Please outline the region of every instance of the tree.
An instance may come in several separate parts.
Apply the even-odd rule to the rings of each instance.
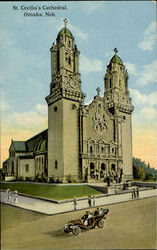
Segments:
[[[142,167],[136,166],[134,166],[133,169],[133,177],[136,179],[140,179],[144,180],[145,178],[145,172]]]

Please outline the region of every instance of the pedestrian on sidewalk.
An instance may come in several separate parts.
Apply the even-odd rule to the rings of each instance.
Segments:
[[[73,201],[74,206],[74,210],[78,209],[77,208],[77,201],[75,197]]]
[[[136,191],[134,187],[133,191],[134,195],[134,198],[136,198]]]
[[[91,196],[88,196],[88,204],[90,208],[92,204],[92,200]]]
[[[137,198],[140,198],[139,191],[139,187],[137,187],[136,194]]]
[[[95,196],[93,196],[93,207],[95,207]]]
[[[18,191],[14,191],[14,204],[17,204],[18,202]]]
[[[6,189],[6,201],[9,202],[9,195],[10,189]]]
[[[132,200],[134,197],[134,190],[131,191],[132,196]]]

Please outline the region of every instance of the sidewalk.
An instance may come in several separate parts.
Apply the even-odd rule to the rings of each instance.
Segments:
[[[67,212],[71,212],[74,211],[74,205],[72,201],[57,204],[49,201],[45,201],[43,200],[30,197],[27,197],[22,195],[18,195],[18,202],[17,204],[13,204],[12,202],[7,203],[7,199],[6,192],[2,191],[1,192],[1,203],[12,205],[16,207],[38,212],[49,215],[53,215]],[[95,195],[95,206],[108,206],[106,205],[129,201],[133,201],[131,193],[124,193],[126,194],[112,195],[108,196],[104,195],[105,196],[97,197]],[[140,199],[152,197],[157,195],[157,189],[152,189],[150,190],[140,191]],[[88,199],[89,198],[81,200],[81,199],[77,201],[77,210],[85,209],[89,209],[88,203]]]

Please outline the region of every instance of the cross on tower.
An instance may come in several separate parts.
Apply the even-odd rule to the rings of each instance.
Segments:
[[[119,53],[118,52],[117,48],[114,49],[115,54]]]
[[[95,90],[97,91],[97,96],[100,96],[100,91],[101,91],[99,87]]]
[[[62,20],[64,21],[64,26],[66,29],[68,21],[67,19],[66,19]]]

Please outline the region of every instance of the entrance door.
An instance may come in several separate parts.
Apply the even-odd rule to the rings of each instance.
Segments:
[[[90,174],[91,178],[94,178],[94,169],[95,167],[93,162],[91,162],[90,165]]]

